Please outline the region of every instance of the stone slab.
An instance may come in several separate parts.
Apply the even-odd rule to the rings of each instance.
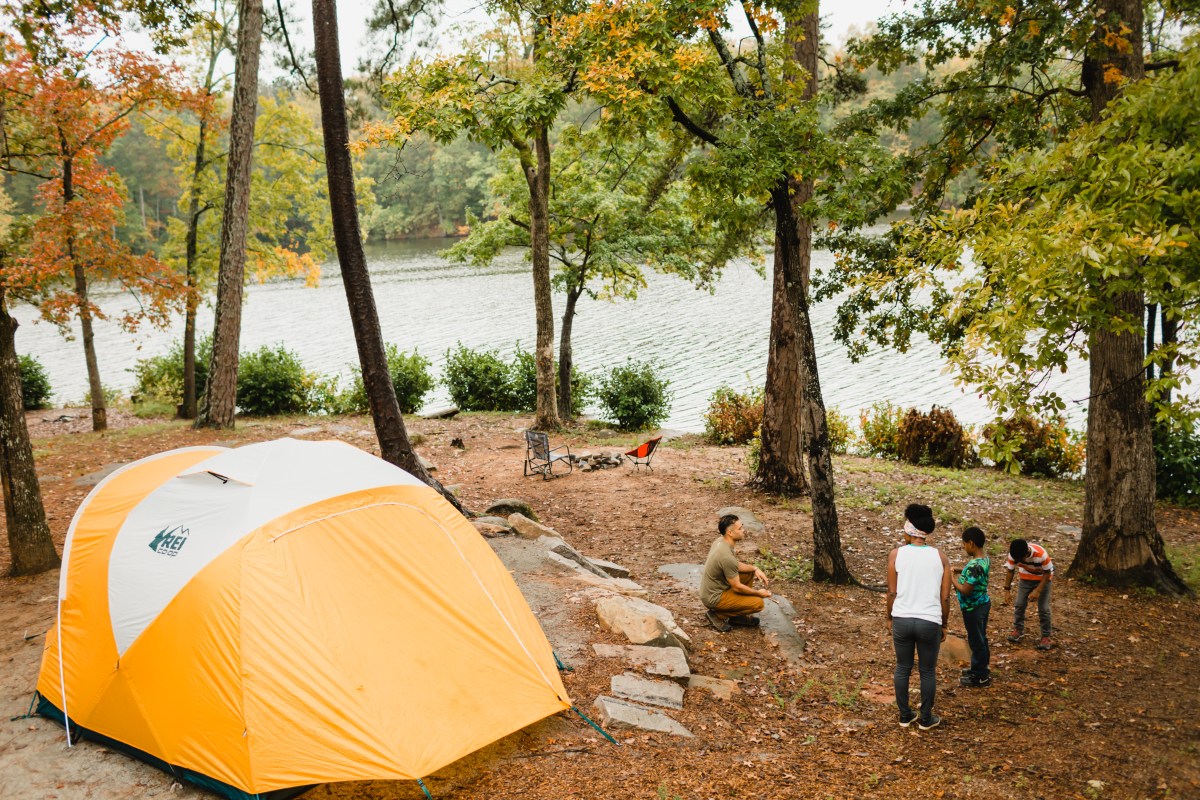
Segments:
[[[665,733],[692,738],[692,733],[681,724],[664,713],[611,697],[600,696],[593,702],[602,725],[612,730],[627,729],[634,729]]]
[[[510,526],[520,535],[525,538],[536,539],[543,537],[549,537],[561,540],[556,531],[534,520],[519,512],[514,512],[507,517]]]
[[[718,520],[725,515],[732,514],[738,517],[742,524],[744,529],[748,535],[753,536],[761,535],[765,530],[764,525],[752,511],[746,508],[738,506],[731,506],[722,508],[718,510],[716,516]]]
[[[319,434],[325,432],[322,426],[314,426],[312,427],[306,427],[294,429],[288,433],[289,436],[306,436]]]
[[[668,678],[682,685],[686,684],[691,674],[684,651],[680,648],[668,647],[657,647],[634,645],[614,645],[599,643],[593,645],[593,650],[598,656],[606,658],[624,658],[643,672]]]
[[[418,417],[422,419],[449,419],[457,415],[460,411],[457,406],[452,406],[439,407],[421,412]]]
[[[573,561],[565,558],[555,552],[547,550],[544,553],[546,561],[563,569],[582,582],[590,586],[605,588],[616,593],[633,597],[644,597],[649,594],[646,589],[633,581],[626,579],[611,578],[606,575],[602,577],[586,570]]]
[[[537,539],[537,543],[543,546],[548,550],[576,563],[583,569],[602,578],[613,577],[593,564],[589,559],[556,535],[542,535]],[[535,530],[534,526],[548,530],[541,526],[528,520],[523,520],[522,525],[531,532]],[[523,536],[528,535],[515,523],[513,527]]]
[[[691,645],[691,639],[676,622],[672,613],[668,609],[640,598],[606,593],[595,599],[595,607],[601,626],[606,630],[622,634],[633,644],[666,647],[681,647],[687,650]]]
[[[589,562],[610,576],[618,578],[630,578],[631,574],[627,568],[607,560],[590,557],[587,557]]]
[[[727,700],[740,691],[739,687],[736,681],[693,674],[688,680],[688,688],[706,691],[710,693],[719,700]]]
[[[514,513],[519,513],[536,522],[539,518],[528,502],[515,498],[503,498],[495,501],[485,510],[485,514],[507,518]]]
[[[74,481],[74,485],[78,487],[90,487],[98,485],[102,480],[117,470],[124,466],[130,462],[117,462],[112,464],[107,465],[99,470],[80,477]]]
[[[611,690],[616,697],[638,703],[660,706],[675,709],[683,709],[684,688],[675,682],[650,680],[628,672],[611,677]]]

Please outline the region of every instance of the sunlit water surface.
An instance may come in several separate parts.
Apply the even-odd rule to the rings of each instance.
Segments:
[[[673,401],[665,428],[703,430],[702,414],[713,391],[723,383],[742,388],[763,383],[767,362],[771,285],[747,263],[730,266],[712,293],[670,276],[652,274],[635,302],[580,300],[573,335],[575,365],[587,371],[608,368],[629,358],[657,361],[671,386]],[[508,253],[487,269],[448,262],[438,255],[446,242],[419,241],[370,245],[367,252],[385,340],[430,357],[439,376],[448,350],[459,342],[473,348],[493,348],[508,356],[518,342],[530,351],[536,338],[530,267],[519,251]],[[836,303],[826,301],[812,309],[821,381],[826,404],[852,416],[878,400],[925,409],[935,404],[951,408],[963,422],[983,423],[993,416],[975,392],[957,387],[935,348],[919,339],[907,353],[878,349],[855,364],[831,337]],[[247,287],[241,342],[243,352],[283,341],[311,371],[344,374],[357,357],[345,296],[336,263],[326,264],[320,287],[308,288],[299,282],[284,281]],[[34,309],[19,307],[18,352],[34,354],[46,367],[58,404],[81,400],[88,389],[81,342],[65,340],[54,326],[35,321]],[[132,368],[138,359],[163,352],[182,335],[182,320],[166,331],[146,330],[133,337],[107,321],[97,324],[97,348],[105,386],[127,393],[134,381]],[[1074,427],[1083,427],[1087,389],[1086,366],[1077,365],[1050,385],[1066,397]],[[101,288],[93,293],[99,305],[114,318],[134,301],[129,297]],[[427,408],[450,404],[448,392],[440,383],[427,399]],[[213,308],[205,307],[199,315],[199,330],[212,330]],[[830,253],[814,252],[814,270],[832,266]],[[564,298],[555,294],[556,332]]]

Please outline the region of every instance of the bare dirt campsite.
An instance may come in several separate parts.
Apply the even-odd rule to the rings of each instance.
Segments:
[[[770,498],[745,489],[744,449],[709,446],[694,436],[677,437],[660,447],[651,472],[624,465],[544,481],[522,476],[524,416],[466,413],[449,420],[413,420],[418,449],[469,508],[480,512],[499,498],[521,498],[576,551],[626,567],[648,602],[667,608],[690,641],[691,674],[721,680],[686,688],[682,709],[662,711],[692,735],[614,728],[612,745],[576,715],[560,714],[521,731],[425,779],[434,798],[642,798],[653,800],[724,798],[1200,798],[1200,617],[1196,601],[1100,589],[1068,579],[1056,584],[1053,600],[1056,648],[1046,653],[1004,641],[1012,609],[994,606],[990,627],[995,683],[988,689],[962,689],[957,683],[965,641],[957,609],[939,668],[938,707],[944,726],[925,732],[897,727],[891,687],[893,656],[884,623],[883,595],[857,588],[813,584],[806,577],[812,530],[807,501]],[[1071,560],[1084,497],[1079,483],[1011,477],[986,469],[950,471],[844,456],[835,461],[842,540],[848,563],[863,583],[879,584],[909,501],[931,504],[939,522],[933,541],[961,567],[959,534],[966,523],[982,526],[994,556],[1012,536],[1025,536],[1045,545],[1063,571]],[[35,686],[45,632],[54,618],[58,570],[30,578],[0,580],[0,682],[5,712],[0,728],[0,798],[101,798],[206,797],[153,768],[90,742],[67,749],[62,729],[42,718],[23,718]],[[176,421],[149,424],[114,414],[104,435],[75,431],[69,410],[28,416],[48,514],[59,549],[73,514],[98,472],[173,447],[220,442],[230,446],[281,437],[342,439],[370,452],[376,445],[367,420],[362,417],[243,420],[234,432],[197,432]],[[702,561],[714,536],[718,508],[748,507],[764,525],[743,543],[742,557],[756,559],[795,608],[794,631],[803,641],[802,655],[784,653],[769,632],[737,628],[723,635],[707,626],[699,600],[659,567]],[[626,637],[602,628],[584,582],[544,561],[526,560],[514,572],[565,665],[564,682],[578,708],[589,714],[629,665],[597,654],[596,645],[627,645]],[[1195,586],[1200,573],[1200,511],[1159,505],[1158,525],[1180,572]],[[411,781],[318,785],[306,798],[419,798],[422,790]],[[580,427],[551,437],[578,452],[617,453],[637,444],[633,436]],[[498,550],[524,537],[500,535],[490,540]],[[991,583],[996,598],[1003,580],[997,558]]]

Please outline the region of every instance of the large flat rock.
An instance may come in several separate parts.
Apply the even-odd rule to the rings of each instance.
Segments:
[[[621,594],[636,597],[644,597],[649,594],[645,588],[630,580],[598,575],[588,571],[575,562],[549,550],[544,550],[544,557],[547,563],[555,565],[572,576],[579,581],[590,586],[603,588]]]
[[[634,666],[649,674],[667,677],[685,686],[691,673],[684,651],[674,647],[656,647],[637,645],[614,645],[598,643],[593,645],[594,653],[603,658],[624,658]]]
[[[650,680],[630,673],[625,673],[611,677],[611,690],[616,697],[642,704],[656,705],[674,709],[683,709],[684,688],[675,682]]]
[[[680,628],[669,610],[643,599],[609,593],[605,593],[595,599],[596,614],[603,629],[624,635],[632,644],[657,646],[690,648],[691,638]]]
[[[690,737],[694,735],[681,724],[664,713],[611,697],[599,696],[594,703],[602,724],[606,727],[614,730],[621,729],[634,729],[667,733],[680,736]]]
[[[107,465],[101,469],[78,478],[74,481],[74,485],[78,487],[93,487],[97,485],[105,478],[117,470],[124,466],[130,462],[117,462],[112,464]]]

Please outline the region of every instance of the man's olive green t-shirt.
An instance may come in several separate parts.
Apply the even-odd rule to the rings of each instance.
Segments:
[[[700,583],[700,597],[706,607],[713,608],[719,603],[721,594],[731,586],[731,580],[738,576],[738,560],[731,545],[722,537],[716,539],[711,547],[702,572]]]

